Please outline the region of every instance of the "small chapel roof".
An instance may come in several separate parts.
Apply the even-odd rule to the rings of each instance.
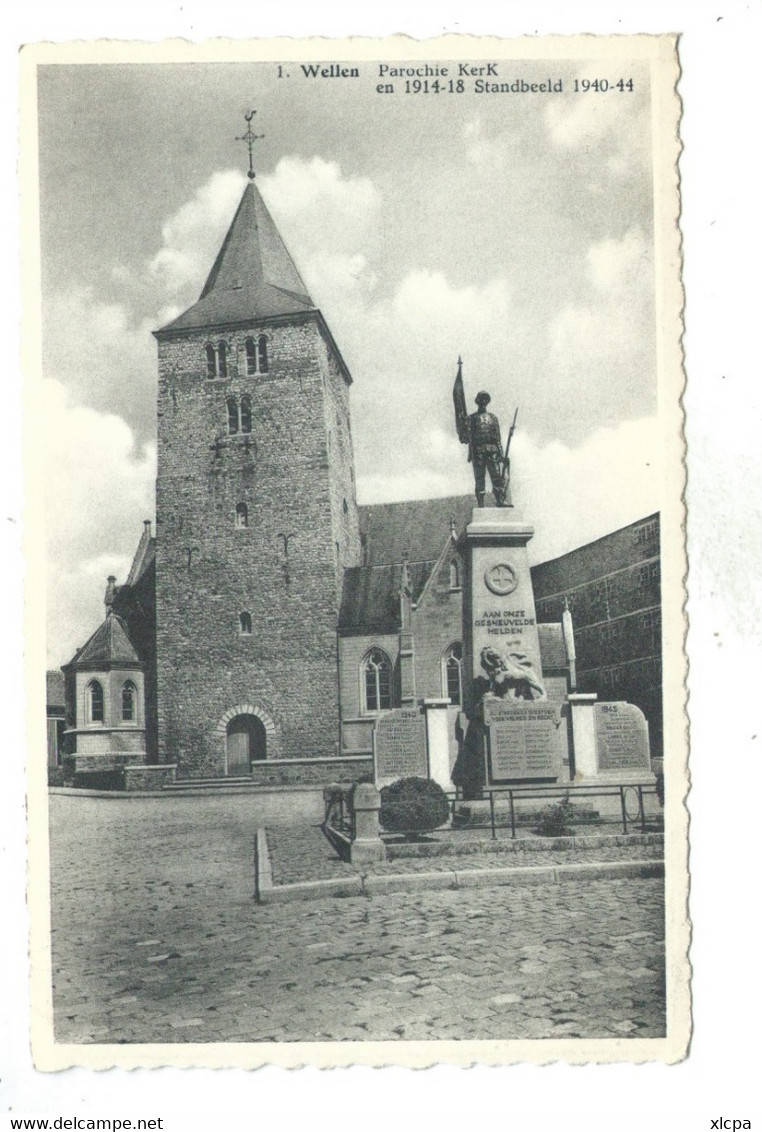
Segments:
[[[400,562],[406,553],[412,562],[429,561],[432,565],[438,559],[452,519],[458,533],[462,532],[471,518],[474,501],[472,494],[431,499],[407,501],[362,506],[358,507],[361,535],[363,540],[366,565],[378,565]]]
[[[81,668],[125,665],[140,665],[140,661],[129,637],[125,624],[117,614],[109,612],[105,619],[85,644],[75,655],[66,667]]]
[[[253,180],[249,180],[239,205],[198,301],[177,318],[159,330],[157,334],[233,324],[257,322],[265,319],[315,310],[314,304]]]

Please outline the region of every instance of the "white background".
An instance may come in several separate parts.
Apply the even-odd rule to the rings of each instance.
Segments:
[[[6,425],[2,445],[4,609],[2,791],[2,869],[0,1111],[39,1115],[164,1117],[167,1132],[215,1127],[285,1126],[387,1128],[420,1126],[561,1129],[708,1129],[716,1117],[748,1119],[759,1128],[759,839],[754,836],[760,815],[760,577],[762,474],[759,452],[762,399],[758,351],[760,231],[759,211],[760,5],[731,2],[547,3],[385,3],[367,11],[333,3],[111,3],[28,2],[2,6],[2,138],[4,224],[3,331]],[[690,578],[691,850],[695,1032],[688,1060],[677,1066],[510,1067],[502,1069],[298,1071],[176,1071],[37,1074],[32,1067],[28,1043],[26,920],[24,893],[24,756],[21,610],[23,502],[20,462],[18,246],[16,237],[17,49],[24,42],[109,36],[150,39],[181,35],[194,40],[217,36],[388,34],[400,31],[423,37],[449,31],[488,34],[681,32],[684,155],[682,161],[685,254]]]

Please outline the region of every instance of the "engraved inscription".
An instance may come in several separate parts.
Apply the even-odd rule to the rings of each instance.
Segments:
[[[557,732],[560,722],[559,708],[555,705],[524,705],[508,708],[491,704],[485,706],[485,719],[488,734],[490,775],[493,782],[498,782],[526,778],[553,778],[558,775],[554,756],[557,748]]]
[[[425,722],[421,713],[416,709],[398,709],[379,718],[376,728],[376,749],[377,773],[379,780],[387,780],[414,775],[423,777],[427,777],[427,766],[425,728]]]
[[[596,704],[596,735],[599,771],[638,770],[650,770],[648,727],[642,712],[636,705],[622,702]]]

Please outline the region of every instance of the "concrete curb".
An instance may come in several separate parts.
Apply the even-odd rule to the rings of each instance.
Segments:
[[[266,865],[261,864],[264,859],[257,854],[262,870],[256,885],[258,903],[280,903],[337,897],[382,896],[388,893],[497,886],[528,886],[586,880],[642,879],[664,877],[664,861],[650,860],[528,867],[419,872],[395,874],[376,873],[326,880],[321,880],[278,886],[273,885],[265,839]]]

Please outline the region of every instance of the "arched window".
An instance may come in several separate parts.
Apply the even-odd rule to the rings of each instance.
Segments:
[[[246,372],[249,376],[257,374],[257,348],[253,338],[247,338],[245,342]]]
[[[89,721],[95,723],[102,723],[104,720],[104,695],[102,686],[97,680],[93,680],[89,685],[87,690],[88,702],[88,709]]]
[[[264,374],[268,372],[268,363],[267,340],[267,336],[263,334],[259,336],[257,343],[258,369],[259,374]]]
[[[251,400],[248,395],[244,395],[241,399],[240,414],[240,424],[241,432],[245,434],[251,433]]]
[[[452,590],[460,588],[460,581],[458,564],[455,560],[450,563],[450,589]]]
[[[239,428],[239,424],[238,405],[236,399],[231,397],[227,401],[228,429],[228,433],[232,435],[237,433]]]
[[[240,529],[248,527],[248,509],[246,503],[240,501],[236,506],[236,527]]]
[[[218,343],[218,363],[217,370],[219,378],[223,378],[227,377],[227,349],[226,344],[223,340]]]
[[[453,705],[461,706],[463,701],[462,692],[462,645],[458,641],[447,649],[443,657],[443,692]]]
[[[217,362],[215,349],[211,344],[207,344],[205,348],[207,367],[207,377],[210,379],[214,379],[217,375]]]
[[[388,655],[378,648],[373,648],[366,655],[362,664],[362,673],[364,696],[364,708],[366,712],[374,712],[384,710],[389,710],[392,706],[392,665]]]
[[[137,689],[135,685],[132,681],[126,681],[122,687],[121,694],[121,716],[123,721],[128,722],[135,721],[137,717]]]
[[[252,621],[250,613],[244,611],[240,613],[239,619],[240,627],[240,633],[243,635],[250,635],[252,632]]]

